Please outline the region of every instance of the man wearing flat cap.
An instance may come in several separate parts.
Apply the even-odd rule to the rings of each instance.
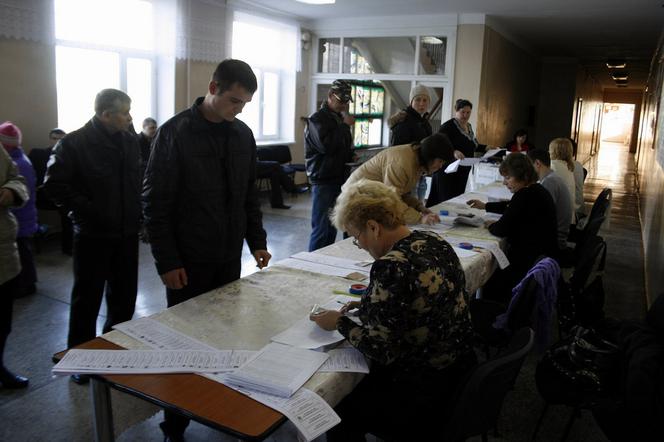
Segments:
[[[349,168],[347,164],[353,160],[351,127],[354,123],[354,117],[348,114],[348,104],[352,99],[351,95],[352,89],[351,84],[344,80],[335,80],[329,90],[328,95],[318,111],[312,114],[308,119],[305,129],[305,157],[307,174],[312,185],[312,218],[311,223],[312,229],[309,245],[309,252],[334,243],[337,231],[331,223],[328,215],[341,191],[341,187],[349,175]]]

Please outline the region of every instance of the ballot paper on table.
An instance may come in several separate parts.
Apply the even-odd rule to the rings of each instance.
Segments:
[[[328,403],[317,394],[305,388],[301,388],[289,398],[284,398],[239,387],[227,381],[225,375],[207,375],[213,379],[281,413],[289,419],[307,442],[312,441],[342,421]]]
[[[298,321],[287,329],[271,338],[271,341],[296,347],[304,349],[313,349],[325,346],[339,342],[345,339],[337,330],[328,331],[321,328],[307,317]],[[324,309],[330,309],[323,306],[321,307]]]
[[[454,251],[458,258],[462,258],[471,257],[477,254],[478,252],[474,250],[470,250],[455,246],[452,246]]]
[[[314,252],[300,252],[291,256],[291,258],[319,264],[327,265],[359,272],[366,273],[373,261],[361,261],[336,257]]]
[[[324,353],[290,346],[273,342],[258,351],[256,355],[232,373],[228,373],[225,377],[227,382],[240,387],[282,397],[290,397],[316,372],[329,356]]]
[[[174,329],[151,318],[143,317],[115,325],[114,329],[122,332],[144,344],[154,349],[165,350],[202,350],[217,351],[219,350],[198,340],[188,336]],[[218,371],[225,372],[234,370],[240,366],[253,356],[257,352],[248,350],[229,350],[230,356],[223,361],[227,364]]]
[[[481,158],[467,157],[460,160],[459,161],[459,166],[472,166],[478,163],[482,160]]]
[[[213,373],[221,371],[228,366],[228,362],[232,355],[232,351],[168,350],[94,350],[72,349],[53,367],[52,372],[56,374],[135,374],[178,373]]]
[[[361,269],[355,270],[319,263],[292,258],[287,258],[276,262],[271,266],[280,266],[322,274],[326,275],[343,277],[352,280],[363,281],[369,278],[369,271],[367,267]]]
[[[345,347],[343,348],[336,348],[328,351],[329,358],[328,358],[318,371],[322,372],[346,372],[369,373],[369,369],[366,358],[360,351],[353,347]]]

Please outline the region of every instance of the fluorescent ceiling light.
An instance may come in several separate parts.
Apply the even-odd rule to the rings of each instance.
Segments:
[[[429,36],[425,36],[421,38],[422,43],[429,44],[441,44],[444,42],[440,39],[435,37]]]
[[[612,69],[622,69],[626,67],[627,63],[623,60],[609,59],[606,63],[607,68]]]
[[[295,0],[302,3],[318,5],[329,4],[334,4],[336,0]]]

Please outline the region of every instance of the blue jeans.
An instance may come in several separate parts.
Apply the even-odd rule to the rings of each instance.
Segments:
[[[312,189],[312,217],[311,224],[312,230],[309,245],[309,251],[313,251],[331,244],[335,242],[337,230],[332,224],[329,218],[329,214],[335,203],[337,197],[341,192],[341,185],[333,184],[313,184]]]

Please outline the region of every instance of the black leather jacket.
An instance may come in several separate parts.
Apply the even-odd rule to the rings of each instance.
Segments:
[[[306,170],[310,181],[314,184],[343,184],[349,175],[349,168],[346,164],[353,160],[351,127],[344,123],[341,115],[333,111],[328,106],[325,101],[319,110],[310,116],[306,125],[304,137]]]
[[[432,128],[428,120],[424,118],[415,110],[410,106],[404,109],[406,114],[405,119],[392,126],[391,131],[390,145],[399,145],[417,142],[418,143],[428,136],[432,135]]]
[[[255,186],[256,164],[256,144],[251,130],[241,121],[209,123],[197,108],[204,100],[200,96],[189,109],[179,113],[161,126],[156,135],[145,174],[143,193],[144,217],[149,239],[159,274],[196,263],[217,263],[240,259],[245,237],[251,251],[266,249],[266,234],[262,226],[262,216]]]
[[[124,131],[110,135],[98,119],[94,116],[84,127],[65,136],[55,147],[48,166],[44,183],[44,188],[48,197],[69,212],[76,232],[88,236],[112,238],[137,234],[139,229],[140,208],[139,148],[134,135]]]

